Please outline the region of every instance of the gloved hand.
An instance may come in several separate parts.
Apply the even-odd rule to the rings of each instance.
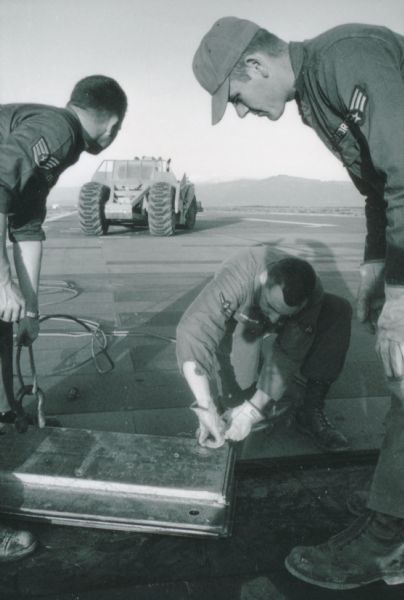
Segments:
[[[196,436],[198,443],[202,446],[210,448],[218,448],[224,444],[225,440],[224,436],[225,424],[223,420],[218,413],[214,404],[213,403],[207,408],[201,407],[196,404],[191,405],[191,409],[197,415],[199,422],[199,426],[196,432]]]
[[[38,317],[25,316],[20,320],[18,324],[18,328],[16,338],[16,345],[29,346],[37,339],[39,332],[39,321]]]
[[[381,313],[378,324],[376,350],[382,361],[385,373],[388,378],[404,378],[404,286],[398,286],[386,284],[385,289],[386,300]]]
[[[246,438],[255,424],[264,419],[264,415],[250,401],[246,400],[244,403],[230,410],[225,413],[225,418],[229,423],[228,428],[225,434],[225,439],[236,441],[240,441]]]
[[[378,312],[383,304],[384,294],[384,262],[380,261],[363,263],[360,268],[360,281],[357,296],[357,317],[359,321],[363,323],[369,321],[372,326],[373,332]]]

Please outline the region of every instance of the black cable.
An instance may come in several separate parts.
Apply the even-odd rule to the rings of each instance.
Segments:
[[[92,328],[89,324],[90,322],[71,315],[63,314],[44,315],[39,317],[39,323],[41,323],[48,320],[55,319],[72,321],[81,326],[92,335],[91,350],[92,357],[97,371],[100,374],[104,374],[114,369],[115,365],[107,350],[107,337],[99,324],[95,323]],[[98,354],[102,354],[103,354],[111,367],[103,370],[99,366],[97,359]],[[96,355],[95,342],[98,342],[98,353]]]

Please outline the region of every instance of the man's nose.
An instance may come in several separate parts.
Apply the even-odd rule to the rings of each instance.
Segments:
[[[240,102],[239,102],[234,105],[238,116],[240,117],[238,118],[243,118],[248,114],[249,110],[249,108]]]

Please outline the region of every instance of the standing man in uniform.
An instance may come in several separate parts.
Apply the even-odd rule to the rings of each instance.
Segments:
[[[371,308],[384,292],[384,304],[378,320],[376,348],[382,361],[392,399],[385,438],[373,480],[368,503],[369,511],[344,532],[320,546],[295,548],[286,559],[286,566],[292,574],[313,584],[334,589],[348,589],[381,579],[391,584],[404,582],[404,134],[404,37],[384,27],[353,24],[339,26],[305,42],[286,42],[251,21],[226,16],[216,22],[202,40],[193,60],[194,73],[199,82],[212,96],[212,123],[220,122],[229,102],[233,105],[239,117],[244,118],[248,113],[273,120],[280,118],[288,101],[296,100],[304,123],[312,127],[330,150],[343,162],[358,190],[365,196],[367,232],[363,263],[360,268],[360,280],[357,311],[359,320],[363,322],[371,317]]]
[[[39,333],[38,310],[38,292],[42,252],[42,242],[45,238],[42,226],[46,213],[46,199],[61,173],[76,162],[83,151],[98,154],[112,143],[120,128],[127,109],[127,99],[125,93],[115,80],[99,74],[81,79],[74,88],[66,108],[35,104],[10,104],[0,106],[0,361],[1,372],[0,385],[0,422],[13,422],[15,414],[12,410],[13,399],[13,322],[18,323],[16,344],[31,345]],[[37,543],[30,532],[13,530],[0,525],[0,562],[18,559],[31,553]],[[13,243],[13,252],[18,284],[13,282],[6,246],[6,228]],[[8,443],[5,437],[2,443]]]
[[[348,448],[347,440],[330,422],[324,412],[327,392],[342,370],[350,340],[351,306],[345,299],[324,292],[321,282],[308,262],[270,248],[258,246],[239,252],[223,263],[213,280],[203,289],[181,318],[176,335],[178,364],[188,383],[195,398],[194,410],[199,418],[198,440],[201,445],[218,448],[226,440],[241,441],[255,428],[285,415],[294,405],[298,405],[296,416],[300,429],[309,434],[322,450],[337,452]],[[224,418],[219,414],[213,388],[216,379],[224,409],[229,407],[227,428]]]

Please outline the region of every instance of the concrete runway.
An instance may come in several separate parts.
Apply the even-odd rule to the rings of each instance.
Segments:
[[[182,313],[225,258],[243,247],[270,243],[311,261],[320,275],[326,289],[354,301],[364,240],[364,218],[353,212],[347,216],[260,212],[206,211],[198,216],[195,232],[180,231],[174,238],[154,238],[144,229],[132,230],[113,228],[105,238],[87,238],[80,232],[76,214],[47,223],[41,288],[41,315],[65,314],[100,323],[108,342],[108,352],[114,364],[98,353],[96,364],[91,357],[91,337],[72,321],[49,320],[43,323],[41,336],[35,345],[35,357],[40,386],[46,394],[46,414],[56,417],[63,426],[136,433],[192,436],[197,422],[188,407],[192,399],[175,363],[174,329]],[[37,523],[26,525],[37,535],[41,545],[35,555],[24,561],[0,566],[0,597],[4,600],[40,599],[55,600],[164,600],[346,600],[402,600],[403,586],[388,587],[382,582],[347,592],[334,592],[304,584],[289,575],[282,561],[293,545],[319,543],[352,521],[344,503],[351,492],[368,484],[383,431],[383,418],[388,404],[382,371],[373,350],[374,338],[354,320],[352,344],[342,377],[332,388],[327,411],[351,441],[352,451],[335,459],[319,452],[311,442],[290,428],[253,433],[238,449],[236,508],[233,535],[228,539],[206,540],[94,530]],[[23,356],[23,373],[28,374],[27,357]],[[7,443],[7,433],[0,440]]]
[[[320,275],[326,290],[343,296],[354,304],[364,240],[364,218],[353,213],[347,216],[235,211],[224,212],[210,211],[198,215],[197,226],[193,232],[178,231],[172,239],[151,237],[146,229],[131,230],[112,227],[107,237],[86,237],[81,233],[75,214],[47,223],[40,300],[42,314],[62,313],[99,322],[107,336],[109,353],[114,363],[113,370],[103,357],[99,357],[99,369],[109,371],[101,376],[91,358],[90,337],[71,337],[81,329],[73,324],[51,320],[43,324],[41,337],[34,347],[40,385],[46,395],[46,410],[65,426],[165,435],[184,433],[192,435],[196,422],[188,407],[192,399],[185,382],[179,374],[175,358],[175,328],[183,312],[226,257],[245,247],[264,244],[276,246],[310,261]],[[386,390],[381,369],[374,351],[374,337],[354,320],[351,346],[343,374],[331,389],[327,411],[336,423],[351,439],[353,449],[360,450],[379,447],[382,420],[386,407]],[[253,434],[242,446],[239,455],[245,459],[316,452],[311,442],[292,431]],[[71,388],[77,388],[79,394],[72,400]]]

